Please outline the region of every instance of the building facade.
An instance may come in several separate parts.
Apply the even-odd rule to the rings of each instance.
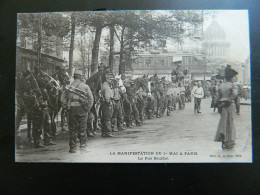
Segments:
[[[224,30],[217,22],[218,21],[213,21],[207,28],[205,31],[203,39],[203,49],[207,57],[225,57],[228,55],[230,44],[226,39],[225,31]]]
[[[38,57],[37,52],[32,50],[33,49],[28,49],[17,46],[16,57],[16,73],[18,74],[24,69],[28,67],[32,70],[38,65],[37,58]],[[61,67],[64,62],[65,61],[61,58],[56,57],[46,54],[42,53],[41,56],[42,71],[43,71],[49,74],[50,75],[54,74],[56,66],[57,66]]]

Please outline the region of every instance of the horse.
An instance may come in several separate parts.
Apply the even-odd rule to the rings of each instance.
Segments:
[[[36,77],[37,81],[40,88],[46,90],[46,91],[48,95],[48,106],[51,119],[51,128],[52,134],[55,138],[55,136],[57,133],[57,129],[55,121],[55,118],[60,110],[62,106],[61,105],[60,98],[62,90],[57,80],[56,81],[53,77],[46,73],[40,70],[38,72],[37,70]]]
[[[51,76],[56,79],[58,81],[59,81],[61,87],[60,90],[59,97],[60,99],[61,95],[65,90],[65,86],[71,83],[71,78],[65,68],[62,68],[60,69]],[[66,130],[64,128],[65,120],[67,117],[67,110],[63,108],[60,105],[58,106],[61,107],[61,126],[61,130],[64,131]]]
[[[103,67],[99,69],[99,71],[88,79],[87,79],[85,83],[89,86],[93,94],[94,102],[92,107],[91,107],[89,115],[91,116],[92,114],[94,117],[92,119],[91,125],[92,133],[96,134],[94,133],[97,131],[98,127],[98,121],[100,114],[100,104],[101,90],[102,84],[107,73],[110,73],[114,75],[110,67],[106,66],[108,67]]]
[[[137,93],[137,102],[136,100],[137,109],[139,117],[141,123],[143,123],[144,118],[145,118],[144,114],[144,110],[146,105],[146,97],[150,97],[151,95],[151,90],[149,78],[148,79],[147,75],[143,75],[145,76],[139,77],[133,80],[135,88],[135,92]],[[135,115],[135,111],[133,110],[134,111],[134,115]],[[136,114],[135,119],[137,116]],[[135,109],[134,107],[133,109]]]
[[[29,142],[32,143],[32,130],[31,132],[32,124],[32,110],[33,106],[30,105],[33,104],[37,104],[31,100],[35,100],[32,98],[31,99],[31,94],[32,92],[29,87],[29,83],[26,79],[23,73],[20,73],[17,78],[16,83],[16,112],[15,129],[16,133],[18,133],[22,119],[22,117],[26,115],[27,117],[27,137]]]
[[[32,143],[33,141],[31,127],[35,128],[35,125],[39,119],[38,117],[38,113],[40,109],[40,97],[42,97],[42,94],[40,88],[36,79],[33,73],[28,70],[26,70],[21,72],[21,73],[17,79],[16,86],[16,101],[17,105],[16,118],[16,123],[15,127],[16,129],[16,133],[18,133],[20,125],[22,118],[26,113],[27,115],[27,137],[29,142]]]

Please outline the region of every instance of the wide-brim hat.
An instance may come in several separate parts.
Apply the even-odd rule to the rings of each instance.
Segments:
[[[226,69],[225,70],[225,78],[231,78],[237,75],[238,73],[236,70],[232,69],[230,65],[227,65]]]

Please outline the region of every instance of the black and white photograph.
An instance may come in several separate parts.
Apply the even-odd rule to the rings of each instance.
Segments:
[[[252,163],[251,93],[249,25],[248,10],[127,10],[123,11],[93,11],[17,13],[16,61],[15,112],[15,162],[58,162],[81,163]]]

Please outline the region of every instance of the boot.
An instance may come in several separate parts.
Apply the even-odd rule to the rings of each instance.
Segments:
[[[44,145],[40,144],[42,143],[37,143],[36,145],[35,143],[35,148],[44,148]]]
[[[49,142],[44,143],[45,146],[50,146],[55,145],[57,144],[51,141]]]

